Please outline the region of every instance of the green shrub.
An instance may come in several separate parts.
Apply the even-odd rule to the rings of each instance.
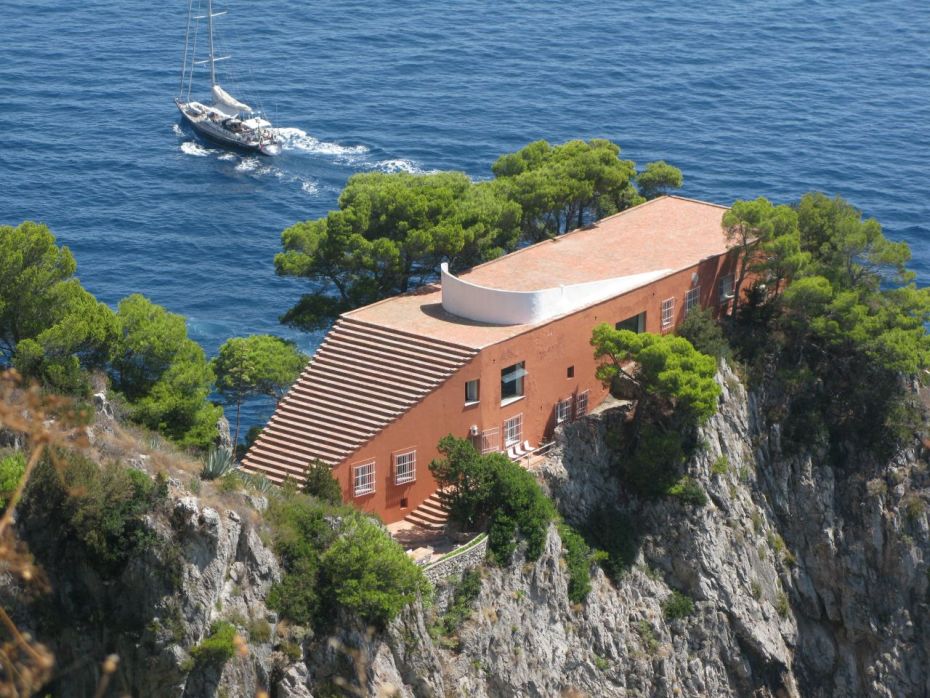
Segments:
[[[719,359],[729,359],[732,354],[732,350],[720,325],[714,318],[712,311],[708,308],[694,308],[689,311],[684,319],[676,329],[676,334],[688,340],[698,351],[715,357]]]
[[[232,472],[235,467],[235,463],[232,450],[228,448],[215,446],[210,449],[204,461],[204,465],[200,475],[203,480],[212,480],[221,478]]]
[[[303,486],[304,492],[325,502],[336,505],[342,503],[343,499],[341,486],[332,473],[332,467],[318,459],[311,463],[306,473],[306,479]]]
[[[679,471],[687,458],[685,446],[681,433],[674,430],[665,430],[653,423],[643,423],[631,454],[620,459],[620,477],[635,493],[645,497],[658,497],[666,493],[669,487],[674,485]]]
[[[226,621],[220,621],[213,624],[210,635],[190,650],[191,656],[197,665],[221,666],[235,655],[236,649],[236,629],[234,625]]]
[[[503,512],[499,512],[492,518],[488,532],[488,549],[489,555],[499,566],[506,566],[510,564],[517,543],[516,539],[517,527],[513,518]]]
[[[352,612],[365,622],[382,628],[419,595],[429,592],[430,586],[420,569],[386,531],[360,513],[345,517],[339,537],[320,557],[320,569],[328,600]]]
[[[609,669],[610,665],[609,661],[604,657],[595,654],[594,660],[594,664],[596,668],[602,671],[605,671]]]
[[[466,528],[473,528],[489,522],[489,556],[499,564],[508,564],[516,547],[516,534],[522,536],[527,542],[527,559],[537,559],[543,551],[549,524],[555,517],[555,509],[531,473],[498,452],[481,456],[470,442],[450,435],[440,440],[439,449],[444,457],[431,463],[429,468],[442,487],[455,489],[450,499],[450,518]]]
[[[58,467],[53,466],[48,457],[38,464],[27,488],[24,504],[24,520],[34,517],[46,526],[51,524],[59,527],[61,539],[71,538],[84,548],[86,558],[103,576],[113,576],[119,573],[129,558],[155,539],[145,522],[145,517],[166,494],[166,482],[158,485],[143,472],[115,463],[109,463],[101,466],[75,453],[61,451],[54,454]]]
[[[590,546],[605,553],[597,559],[605,573],[615,580],[634,563],[638,549],[638,538],[631,519],[626,515],[607,506],[602,506],[592,511],[582,530],[585,539]]]
[[[776,611],[781,618],[787,618],[790,608],[789,600],[784,591],[779,591],[776,598],[775,607]]]
[[[15,452],[0,459],[0,512],[5,511],[7,504],[7,498],[11,496],[19,484],[21,479],[25,473],[27,463],[24,455],[20,452]]]
[[[295,492],[282,492],[281,496],[270,499],[266,517],[272,528],[272,545],[282,564],[284,571],[281,581],[273,585],[268,596],[269,607],[280,612],[284,617],[301,624],[311,624],[316,618],[320,605],[319,588],[319,556],[335,538],[336,534],[332,525],[327,519],[336,513],[332,508],[321,504],[317,501]]]
[[[705,506],[708,501],[707,495],[699,483],[693,478],[689,476],[682,476],[673,486],[668,489],[667,494],[680,500],[685,503],[700,507]]]
[[[480,569],[471,569],[464,572],[453,593],[453,599],[448,609],[439,620],[435,627],[443,636],[452,636],[465,620],[469,617],[473,603],[480,593],[482,579]]]
[[[653,628],[647,620],[642,620],[637,623],[636,629],[648,654],[655,654],[659,647],[659,641]]]
[[[250,620],[246,628],[251,642],[260,643],[267,643],[271,638],[272,632],[272,628],[269,622],[263,618]]]
[[[577,603],[584,601],[591,589],[590,572],[593,555],[591,550],[582,537],[569,526],[563,523],[558,528],[563,546],[563,554],[569,572],[568,595],[570,601]]]
[[[683,618],[691,614],[694,609],[694,602],[690,597],[677,591],[673,591],[662,604],[664,617],[669,621]]]
[[[725,475],[728,471],[729,463],[726,455],[720,455],[714,462],[711,467],[711,473],[719,475]]]

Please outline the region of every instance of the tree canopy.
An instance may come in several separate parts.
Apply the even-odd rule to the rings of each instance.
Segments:
[[[53,233],[44,225],[25,221],[17,227],[0,226],[0,363],[13,364],[25,375],[38,378],[51,387],[67,392],[86,392],[88,385],[84,369],[102,367],[115,331],[115,318],[113,312],[84,289],[75,276],[76,262],[67,247],[57,247]]]
[[[656,403],[662,411],[673,410],[685,413],[699,422],[705,420],[715,412],[720,389],[714,379],[716,364],[714,357],[701,353],[685,338],[673,335],[658,335],[617,329],[605,323],[594,328],[591,342],[595,349],[595,358],[604,359],[596,371],[597,378],[607,385],[620,375],[634,386],[641,402],[645,400]]]
[[[263,395],[279,400],[298,376],[309,358],[300,352],[294,343],[271,335],[253,335],[248,337],[228,339],[220,348],[211,364],[216,376],[216,389],[228,403],[236,406],[236,416],[233,443],[238,445],[241,405],[247,398]]]
[[[520,206],[503,198],[493,182],[474,184],[463,173],[445,172],[426,175],[367,173],[351,176],[339,199],[339,209],[320,219],[296,224],[282,233],[284,251],[276,256],[275,263],[278,274],[308,278],[323,289],[307,295],[282,318],[283,322],[306,328],[323,327],[339,313],[415,287],[436,276],[441,262],[448,262],[452,270],[460,270],[513,249],[519,236]]]
[[[729,222],[763,231],[753,264],[765,280],[791,280],[782,293],[752,297],[731,332],[743,358],[765,371],[774,366],[783,383],[781,391],[787,423],[786,437],[807,440],[817,433],[840,451],[855,442],[855,449],[892,446],[913,419],[901,376],[919,376],[930,363],[930,344],[925,327],[930,320],[930,290],[914,285],[914,275],[905,268],[911,256],[907,244],[888,240],[877,221],[863,218],[862,213],[844,199],[810,192],[790,212],[762,201],[749,202]]]
[[[619,159],[620,147],[607,140],[595,139],[588,142],[577,140],[554,146],[545,141],[536,141],[516,152],[502,156],[492,165],[492,171],[511,199],[519,204],[522,210],[522,235],[527,241],[538,241],[581,226],[585,223],[624,209],[644,200],[634,186],[636,171],[635,162]]]
[[[351,176],[339,199],[339,208],[320,219],[297,223],[282,232],[283,251],[274,257],[277,274],[308,279],[313,289],[282,317],[282,322],[305,329],[323,329],[342,312],[415,288],[436,279],[443,261],[456,273],[516,249],[519,245],[545,239],[628,207],[681,185],[681,171],[663,162],[651,163],[637,176],[635,164],[619,157],[620,147],[606,140],[575,141],[556,146],[540,140],[497,160],[493,166],[494,180],[473,182],[461,171],[418,175],[406,173],[367,173]]]
[[[753,200],[737,200],[722,218],[729,246],[738,257],[733,290],[734,296],[733,307],[736,312],[742,300],[742,289],[751,271],[763,281],[772,285],[770,293],[777,293],[784,282],[790,281],[803,267],[809,255],[801,251],[797,213],[787,205],[774,205],[763,196]]]
[[[136,293],[121,301],[118,307],[118,333],[110,354],[110,374],[114,389],[123,394],[129,402],[133,419],[172,438],[182,445],[205,446],[215,437],[217,421],[223,410],[209,402],[214,375],[201,347],[187,336],[186,324],[183,317],[169,312]]]

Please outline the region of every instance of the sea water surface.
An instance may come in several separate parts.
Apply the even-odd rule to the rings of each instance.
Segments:
[[[281,327],[277,319],[308,287],[304,281],[275,277],[273,263],[284,227],[332,210],[345,180],[354,172],[459,169],[476,178],[488,177],[492,160],[535,139],[610,138],[638,163],[665,158],[685,172],[684,195],[722,203],[760,194],[785,203],[812,189],[841,194],[884,224],[888,236],[910,243],[921,284],[930,281],[930,4],[923,0],[737,0],[727,2],[551,1],[327,0],[218,1],[217,34],[232,59],[220,64],[226,89],[263,107],[288,136],[285,153],[274,159],[238,155],[198,141],[180,126],[173,99],[178,92],[188,1],[0,0],[0,224],[42,220],[75,252],[84,285],[110,305],[136,291],[188,318],[190,333],[212,354],[227,337],[269,332],[292,338],[310,352],[321,338]],[[247,409],[247,425],[267,419],[272,406],[259,400]]]

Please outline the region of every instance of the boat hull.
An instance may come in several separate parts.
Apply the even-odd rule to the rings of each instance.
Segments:
[[[183,120],[200,136],[216,144],[246,152],[272,156],[281,154],[282,150],[280,143],[274,142],[265,142],[259,143],[238,138],[233,134],[212,122],[206,119],[196,119],[186,112],[183,103],[178,102],[177,105]]]

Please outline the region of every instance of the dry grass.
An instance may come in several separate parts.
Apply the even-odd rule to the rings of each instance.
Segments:
[[[66,398],[46,394],[36,386],[24,386],[15,370],[0,372],[0,428],[21,437],[25,444],[27,463],[23,476],[8,499],[9,503],[0,520],[0,581],[5,579],[12,598],[25,600],[49,590],[47,580],[23,542],[18,539],[13,524],[15,511],[38,464],[46,457],[60,473],[66,465],[55,454],[76,450],[95,462],[143,460],[141,464],[150,475],[161,473],[185,483],[200,482],[199,474],[203,466],[199,459],[176,448],[161,436],[142,428],[120,424],[117,420],[104,417],[95,425],[87,427],[93,416],[90,409]],[[33,695],[53,678],[55,660],[51,651],[15,623],[12,610],[0,605],[0,698],[18,698]],[[261,519],[241,493],[220,491],[213,483],[203,483],[204,502],[237,510],[243,519],[255,524]],[[121,658],[111,654],[102,661],[95,696],[104,696]],[[238,654],[247,652],[244,641],[239,638]],[[268,695],[258,689],[256,696]]]
[[[17,372],[11,370],[0,374],[0,427],[25,437],[28,453],[25,471],[16,487],[0,520],[0,575],[8,577],[28,595],[47,591],[47,582],[25,545],[17,538],[13,525],[13,516],[29,480],[43,456],[47,456],[56,468],[60,468],[52,446],[74,449],[88,448],[85,425],[88,416],[66,399],[45,395],[36,387],[22,388]],[[55,659],[51,652],[28,633],[21,631],[5,609],[0,606],[0,698],[30,696],[50,679]]]

